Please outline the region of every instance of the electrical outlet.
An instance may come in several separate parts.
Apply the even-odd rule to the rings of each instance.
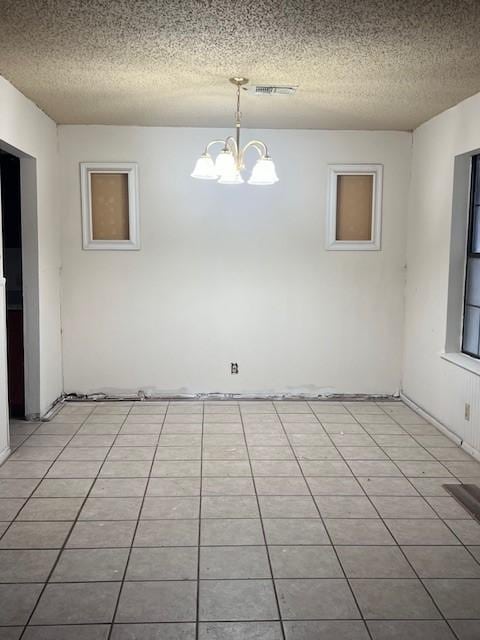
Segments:
[[[466,421],[470,421],[470,405],[469,403],[465,403],[464,412],[464,418]]]
[[[231,374],[238,374],[239,372],[239,370],[238,363],[234,362],[231,362]]]

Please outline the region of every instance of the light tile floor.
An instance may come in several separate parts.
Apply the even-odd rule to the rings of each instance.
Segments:
[[[168,402],[69,403],[48,423],[12,423],[15,452],[0,469],[0,640],[368,640],[472,640],[480,638],[480,525],[442,489],[442,483],[480,482],[480,465],[401,402]]]

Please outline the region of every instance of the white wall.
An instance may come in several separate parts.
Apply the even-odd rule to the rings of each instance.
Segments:
[[[147,128],[99,126],[59,126],[62,203],[63,262],[62,295],[64,374],[66,392],[108,391],[119,394],[140,389],[157,393],[227,392],[238,393],[362,393],[393,394],[400,388],[402,347],[406,211],[412,135],[398,132],[244,131],[244,141],[256,137],[268,142],[281,179],[275,187],[225,186],[189,178],[195,160],[208,140],[224,136],[228,132],[209,129]],[[79,161],[136,161],[139,165],[142,248],[140,252],[82,252],[79,176]],[[328,162],[348,163],[361,162],[384,163],[384,208],[382,252],[328,252],[323,249],[327,167]],[[229,371],[230,360],[239,362],[240,374],[233,377]]]
[[[403,388],[405,394],[454,432],[473,448],[480,450],[480,376],[441,358],[446,342],[447,300],[449,273],[454,161],[455,156],[480,148],[480,93],[429,121],[414,132],[412,175],[408,226],[407,259],[408,269],[406,297],[405,350]],[[464,418],[464,403],[471,404],[471,418],[468,423]]]
[[[269,143],[282,180],[275,188],[229,187],[189,179],[194,160],[206,141],[226,132],[213,130],[160,128],[61,126],[59,130],[61,173],[57,172],[57,132],[55,124],[0,76],[0,144],[21,153],[23,175],[36,181],[36,191],[23,194],[28,217],[39,210],[26,244],[27,256],[38,269],[39,305],[37,323],[40,379],[37,402],[42,414],[62,391],[59,279],[60,270],[58,192],[62,186],[63,308],[65,391],[88,392],[106,390],[121,393],[142,390],[170,393],[210,392],[393,393],[399,388],[402,364],[406,201],[409,185],[411,135],[393,132],[247,131],[244,138],[261,137]],[[415,131],[407,242],[408,280],[406,290],[405,341],[402,384],[404,393],[475,448],[480,450],[480,377],[439,357],[445,349],[454,156],[480,148],[479,94],[426,123]],[[142,250],[138,252],[85,252],[81,250],[79,165],[82,160],[139,162]],[[383,240],[381,253],[324,252],[326,164],[330,162],[380,162],[385,165]],[[0,457],[6,445],[5,356],[0,357]],[[240,376],[229,375],[228,362],[239,361]],[[464,421],[464,402],[471,404],[471,422]],[[0,352],[4,353],[4,328],[0,332]],[[35,291],[24,292],[35,301]],[[3,292],[0,311],[4,314]]]
[[[22,219],[23,225],[25,296],[27,307],[25,311],[28,328],[26,349],[38,350],[37,371],[30,371],[29,407],[33,413],[44,413],[62,391],[61,341],[60,328],[60,226],[57,197],[58,193],[57,133],[56,124],[4,79],[0,76],[0,145],[21,157],[22,187]],[[4,299],[1,303],[1,371],[4,369],[3,347],[4,333]],[[4,391],[2,379],[0,393],[2,407]],[[2,419],[0,431],[5,431]]]

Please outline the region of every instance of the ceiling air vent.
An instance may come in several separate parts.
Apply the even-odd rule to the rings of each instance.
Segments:
[[[249,94],[254,95],[260,96],[261,95],[265,96],[286,95],[284,96],[294,95],[297,89],[298,85],[273,85],[259,84],[257,85],[251,85],[246,88],[246,90]]]

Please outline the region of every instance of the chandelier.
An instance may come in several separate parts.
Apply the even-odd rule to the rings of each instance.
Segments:
[[[229,136],[224,140],[212,140],[206,147],[204,152],[197,161],[190,177],[207,180],[216,180],[221,184],[242,184],[244,180],[241,172],[245,169],[244,160],[246,152],[249,148],[255,148],[259,156],[252,170],[247,182],[252,185],[271,185],[278,181],[274,163],[268,153],[267,145],[257,139],[249,142],[241,149],[240,144],[241,113],[240,108],[240,87],[249,81],[242,77],[230,78],[230,82],[236,86],[236,95],[237,101],[235,126],[236,132],[236,137]],[[215,145],[223,145],[214,162],[209,150]]]

